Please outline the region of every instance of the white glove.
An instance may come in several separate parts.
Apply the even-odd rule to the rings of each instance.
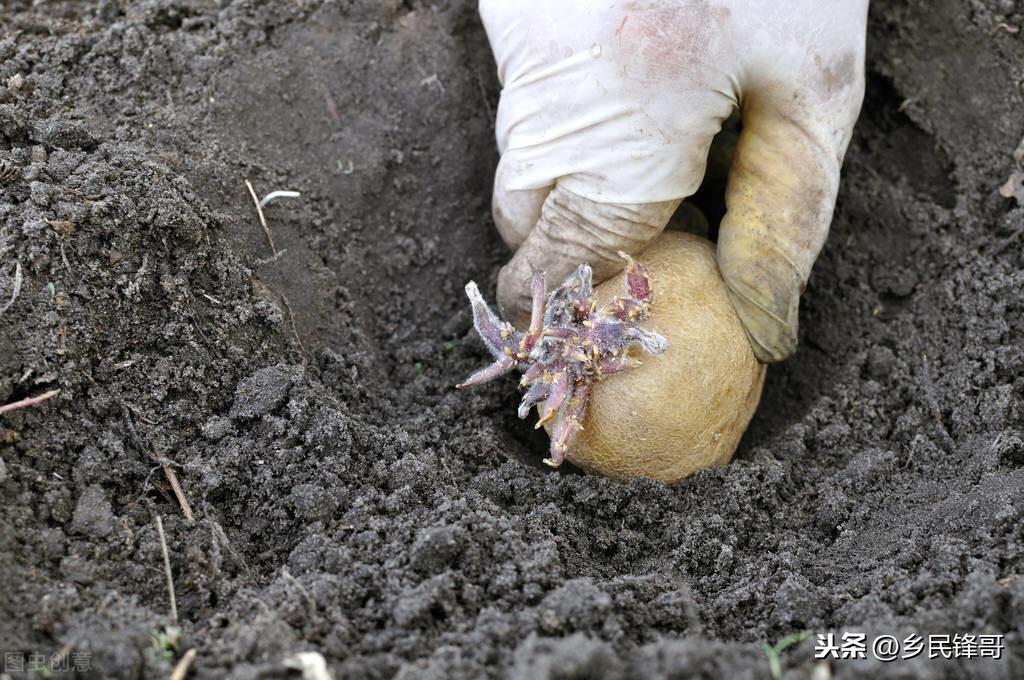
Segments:
[[[503,86],[496,124],[500,160],[495,179],[492,210],[499,232],[516,254],[498,275],[498,301],[507,317],[522,319],[529,306],[529,282],[535,269],[545,271],[549,281],[559,281],[583,261],[591,264],[597,282],[616,274],[625,263],[617,252],[637,253],[664,228],[677,205],[701,185],[711,139],[734,109],[741,110],[743,125],[730,173],[718,246],[719,264],[734,303],[761,361],[779,361],[795,351],[798,300],[828,231],[837,192],[840,167],[863,96],[867,0],[480,0],[480,10]]]

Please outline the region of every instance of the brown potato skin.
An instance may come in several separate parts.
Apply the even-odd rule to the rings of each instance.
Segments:
[[[648,268],[654,297],[649,316],[640,326],[663,335],[670,345],[662,355],[652,356],[634,348],[643,365],[595,383],[584,425],[566,458],[587,472],[617,479],[646,477],[673,483],[703,468],[728,463],[759,402],[767,367],[756,359],[740,321],[728,297],[710,241],[687,233],[665,232],[636,258]],[[624,292],[623,276],[616,276],[596,288],[599,305]]]

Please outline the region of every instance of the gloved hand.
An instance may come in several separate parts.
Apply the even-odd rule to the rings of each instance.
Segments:
[[[796,349],[798,300],[828,231],[837,192],[840,167],[863,96],[867,0],[616,0],[480,0],[480,10],[503,86],[496,124],[499,152],[492,206],[497,228],[515,254],[498,276],[498,301],[506,318],[523,319],[529,307],[530,278],[535,270],[545,270],[549,281],[560,281],[581,262],[590,262],[597,282],[616,274],[626,264],[617,252],[637,253],[664,228],[679,202],[700,187],[712,138],[733,109],[740,109],[743,125],[728,179],[726,214],[720,226],[718,261],[733,303],[748,332],[756,355],[764,362],[781,361]]]

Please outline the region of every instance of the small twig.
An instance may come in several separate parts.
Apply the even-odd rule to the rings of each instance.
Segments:
[[[272,235],[265,218],[260,200],[257,196],[252,184],[247,178],[244,181],[253,200],[258,214],[259,221],[264,232],[273,254],[276,256],[278,252],[274,243]]]
[[[934,387],[930,378],[929,364],[927,355],[922,355],[922,378],[924,397],[925,402],[937,426],[942,446],[947,453],[953,449],[955,444],[944,423],[939,404],[934,392]]]
[[[159,455],[151,443],[148,448],[150,457],[162,469],[167,480],[186,519],[190,522],[194,521],[194,516],[190,505],[180,485],[169,460]],[[130,413],[128,403],[122,400],[123,415],[133,442],[138,450],[143,451],[147,449],[136,429]]]
[[[129,402],[125,401],[124,403],[132,412],[135,416],[148,425],[154,426],[159,424],[159,421],[154,421],[146,417],[141,411],[139,407]]]
[[[341,119],[336,102],[328,89],[324,86],[323,91],[327,110],[331,118],[335,125],[341,125]]]
[[[59,667],[73,647],[72,643],[69,642],[64,645],[49,658],[50,665],[54,668]]]
[[[245,571],[250,576],[252,575],[252,571],[244,557],[231,543],[228,537],[221,526],[214,521],[211,525],[211,531],[216,543],[223,545],[235,560]]]
[[[493,123],[494,119],[494,112],[488,97],[488,95],[482,79],[479,73],[476,73],[476,80],[484,106],[487,112],[488,120]]]
[[[123,414],[129,434],[135,447],[142,452],[146,448],[143,443],[135,427],[134,421],[130,417],[128,402],[121,400]]]
[[[6,413],[20,409],[30,407],[38,404],[58,395],[62,391],[59,389],[53,389],[35,397],[31,397],[7,404],[0,405],[0,414]]]
[[[445,89],[443,84],[440,79],[436,73],[435,73],[423,78],[420,82],[420,86],[427,86],[436,84],[438,87],[440,92],[443,94],[445,93]]]
[[[287,253],[287,248],[279,250],[275,255],[270,257],[257,259],[255,262],[259,266],[263,266],[275,262]]]
[[[16,262],[14,278],[13,288],[10,300],[0,308],[0,314],[5,313],[15,302],[20,292],[22,283],[22,272],[20,262]]]
[[[164,565],[167,581],[170,603],[172,622],[178,624],[178,616],[174,586],[167,544],[161,517],[160,515],[156,515],[156,523],[161,545]]]
[[[259,204],[261,208],[280,198],[297,198],[301,196],[301,193],[296,191],[273,191],[264,196],[260,201]]]
[[[193,648],[187,651],[178,662],[170,676],[169,680],[183,680],[185,679],[189,669],[197,654],[196,650]]]
[[[167,479],[187,521],[192,522],[194,518],[191,507],[179,483],[176,475],[172,467],[167,463],[163,463],[162,466],[164,474]]]
[[[60,252],[62,261],[69,274],[72,274],[72,269],[66,254],[66,244],[62,238],[60,245]]]
[[[1016,228],[1009,236],[997,242],[992,250],[992,254],[998,256],[1013,244],[1024,232],[1024,224]]]
[[[303,359],[303,364],[304,366],[308,364],[308,356],[299,335],[293,312],[289,302],[287,296],[282,293],[280,293],[282,300],[288,314],[294,337]]]

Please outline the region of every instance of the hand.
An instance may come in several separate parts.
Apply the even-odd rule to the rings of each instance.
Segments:
[[[867,0],[791,0],[779,3],[756,0],[638,0],[595,3],[590,0],[481,0],[480,9],[503,86],[496,124],[499,153],[492,204],[496,226],[515,254],[498,276],[498,302],[507,318],[523,319],[529,307],[529,283],[534,270],[545,270],[550,281],[560,281],[581,262],[590,262],[597,282],[618,273],[625,263],[617,252],[637,253],[664,228],[679,202],[700,187],[712,138],[733,110],[740,109],[743,125],[730,172],[717,250],[720,269],[759,360],[781,361],[796,349],[798,300],[828,231],[837,192],[840,167],[862,99]]]

